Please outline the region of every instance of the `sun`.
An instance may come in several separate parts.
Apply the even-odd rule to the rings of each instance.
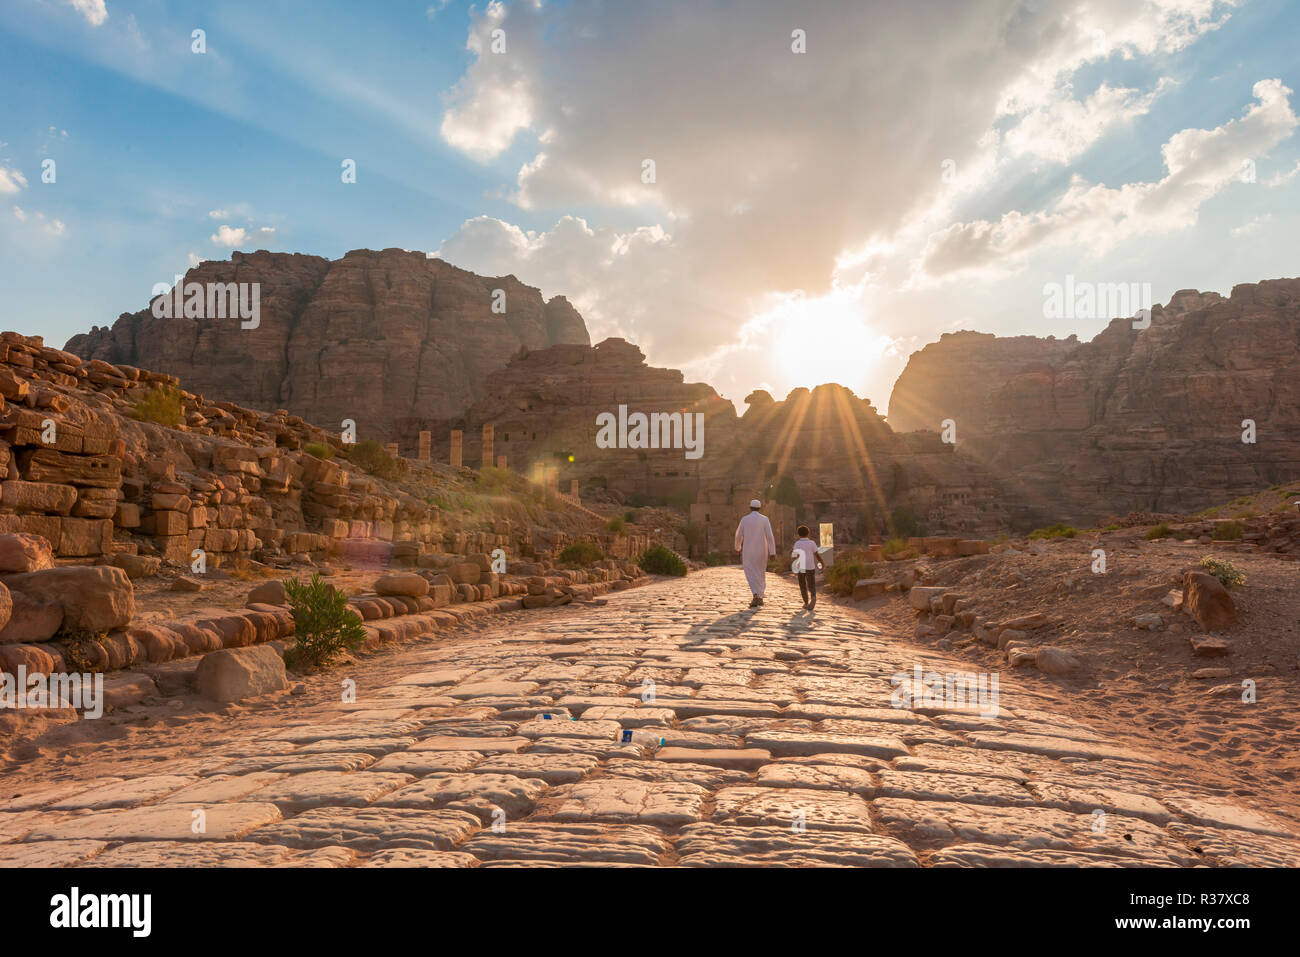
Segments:
[[[891,344],[889,339],[866,323],[860,301],[834,290],[828,296],[813,298],[792,298],[780,304],[763,318],[769,334],[770,363],[773,377],[788,389],[803,386],[811,388],[825,382],[836,382],[862,395]]]

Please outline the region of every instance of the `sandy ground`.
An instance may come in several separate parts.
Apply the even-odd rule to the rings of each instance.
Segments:
[[[1173,753],[1185,780],[1253,800],[1254,804],[1300,819],[1300,712],[1300,565],[1267,555],[1217,551],[1211,546],[1169,541],[1146,542],[1138,528],[1031,546],[1038,554],[996,554],[960,559],[922,561],[932,574],[925,583],[948,586],[975,599],[979,618],[1000,621],[1041,611],[1051,623],[1031,633],[1034,643],[1063,647],[1084,661],[1082,671],[1068,677],[1044,675],[1032,667],[1018,669],[1016,675],[1059,702],[1060,710],[1130,745]],[[1222,633],[1231,648],[1226,658],[1195,657],[1188,638],[1202,632],[1190,615],[1176,613],[1159,601],[1171,589],[1180,588],[1182,573],[1208,554],[1231,561],[1248,579],[1233,591],[1240,624]],[[970,660],[972,671],[996,672],[1008,669],[1005,653],[967,640],[969,632],[953,631],[944,636],[915,637],[918,623],[929,620],[896,594],[866,602],[834,599],[890,631]],[[1165,623],[1155,631],[1136,628],[1131,619],[1138,614],[1161,614]],[[1107,574],[1091,572],[1093,548],[1107,550]],[[1193,678],[1198,669],[1229,668],[1228,677]],[[1256,701],[1243,701],[1244,680],[1254,681]],[[886,563],[876,567],[881,575],[913,563]]]

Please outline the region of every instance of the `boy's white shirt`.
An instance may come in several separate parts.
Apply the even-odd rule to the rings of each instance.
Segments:
[[[793,547],[804,552],[806,556],[806,567],[808,571],[814,571],[817,567],[818,547],[814,541],[807,537],[797,539]]]

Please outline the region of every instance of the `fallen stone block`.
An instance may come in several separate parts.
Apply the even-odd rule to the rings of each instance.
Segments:
[[[378,595],[383,596],[418,597],[428,594],[430,587],[429,582],[423,576],[413,573],[395,573],[380,577],[375,583],[374,588]]]
[[[266,644],[236,649],[228,648],[209,653],[202,658],[195,673],[195,682],[199,692],[205,698],[224,703],[287,689],[288,685],[283,659],[274,649]]]
[[[67,630],[84,630],[97,633],[128,625],[135,613],[134,592],[129,578],[122,569],[111,566],[65,566],[9,576],[4,580],[9,589],[22,592],[37,602],[59,604],[64,611],[63,628]]]

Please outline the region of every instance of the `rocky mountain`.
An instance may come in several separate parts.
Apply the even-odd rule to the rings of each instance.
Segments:
[[[936,429],[942,417],[956,420],[959,446],[991,467],[1008,495],[1025,509],[1025,521],[1071,520],[1089,522],[1130,510],[1188,512],[1300,476],[1300,279],[1283,279],[1235,286],[1228,298],[1186,289],[1175,294],[1167,306],[1154,306],[1149,327],[1135,330],[1131,319],[1116,319],[1090,342],[997,338],[970,333],[951,334],[913,355],[890,397],[890,420]]]
[[[882,536],[893,509],[905,506],[932,529],[992,530],[1001,524],[997,496],[987,470],[934,435],[895,433],[870,403],[837,384],[795,390],[778,402],[763,390],[751,394],[743,417],[708,384],[685,382],[680,371],[649,366],[639,348],[621,339],[608,339],[593,347],[561,346],[519,354],[505,368],[488,377],[485,398],[433,430],[438,458],[445,457],[450,429],[464,430],[464,462],[480,463],[482,426],[493,426],[493,454],[506,456],[508,467],[530,473],[536,464],[548,468],[564,489],[576,478],[585,494],[608,492],[618,501],[669,501],[680,505],[710,503],[723,507],[705,510],[710,522],[735,523],[730,505],[768,494],[783,479],[792,482],[806,520],[835,522],[841,542]],[[686,448],[601,447],[597,422],[602,414],[618,415],[621,405],[631,417],[634,413],[699,416],[699,457],[689,456]]]
[[[989,409],[992,397],[1012,375],[1032,366],[1047,367],[1061,360],[1080,345],[1075,335],[1063,340],[1030,336],[998,337],[990,333],[962,331],[946,333],[911,356],[892,391],[888,412],[889,425],[897,431],[939,431],[942,420],[956,415],[955,399],[960,396],[961,430],[987,431]]]
[[[284,409],[324,428],[337,429],[346,418],[357,422],[358,437],[391,441],[421,428],[421,423],[455,415],[482,396],[485,378],[522,348],[535,349],[563,343],[590,344],[583,318],[561,295],[545,301],[538,290],[511,277],[481,277],[419,252],[354,250],[338,260],[273,252],[233,253],[230,261],[207,261],[186,272],[183,289],[196,285],[205,295],[228,284],[257,284],[257,320],[246,320],[202,296],[201,318],[186,318],[183,309],[147,309],[121,316],[111,328],[97,327],[68,341],[66,350],[82,358],[146,368],[180,377],[188,389],[265,411]]]

